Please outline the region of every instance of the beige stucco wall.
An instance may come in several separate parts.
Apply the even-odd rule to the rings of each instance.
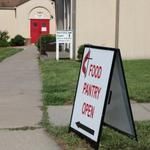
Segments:
[[[116,0],[77,0],[76,7],[76,51],[80,45],[84,43],[89,43],[98,45],[103,46],[108,46],[115,47],[115,36],[116,4]],[[149,17],[150,11],[150,0],[120,0],[119,29],[119,48],[121,49],[121,53],[124,59],[150,58],[150,21]]]
[[[114,47],[115,39],[115,20],[116,0],[77,0],[76,3],[76,50],[78,49],[79,45],[86,43],[94,44],[104,46],[109,46]]]
[[[150,14],[150,0],[120,0],[120,22],[119,41],[119,48],[121,49],[122,55],[125,58],[150,58],[150,18],[149,20]]]
[[[4,31],[4,30],[9,32],[9,36],[12,37],[16,34],[16,23],[15,14],[15,10],[0,10],[0,30],[3,31]]]
[[[11,10],[4,9],[6,10],[0,10],[0,30],[6,30],[8,31],[11,38],[18,34],[20,34],[26,38],[30,38],[30,19],[36,19],[32,16],[34,16],[36,10],[39,11],[43,11],[43,9],[45,14],[46,14],[46,19],[50,19],[50,32],[51,34],[55,34],[56,30],[55,13],[55,4],[53,3],[49,0],[31,0],[19,6],[15,9],[15,8]],[[45,19],[45,15],[44,17],[43,19]],[[50,17],[53,16],[53,18]]]
[[[54,18],[50,20],[50,32],[51,34],[55,34],[56,30],[55,15],[55,7],[54,3],[53,6],[50,1],[51,0],[32,0],[28,2],[27,2],[22,5],[21,4],[18,8],[17,6],[17,33],[22,35],[27,38],[31,37],[30,36],[30,21],[31,17],[30,19],[31,14],[30,14],[34,8],[41,8],[41,7],[48,10],[50,14],[50,16],[53,16]]]

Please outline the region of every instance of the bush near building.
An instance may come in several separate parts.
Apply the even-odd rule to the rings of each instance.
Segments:
[[[25,44],[25,38],[24,37],[20,35],[16,35],[15,37],[10,40],[10,41],[9,43],[9,38],[10,38],[7,31],[0,31],[0,47],[16,46],[24,46]]]
[[[37,42],[36,45],[37,46],[40,53],[42,54],[46,54],[46,51],[55,51],[56,49],[56,36],[54,35],[49,34],[47,35],[42,35]]]
[[[8,43],[9,36],[7,31],[0,31],[0,47],[8,47],[9,45],[9,41]]]
[[[80,45],[79,50],[78,48],[78,53],[77,57],[80,61],[81,60],[83,55],[84,49],[84,45]]]
[[[10,44],[12,46],[24,46],[25,44],[25,38],[24,37],[20,35],[16,35],[15,37],[11,39]]]

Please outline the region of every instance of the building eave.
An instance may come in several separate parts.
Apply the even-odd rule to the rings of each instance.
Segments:
[[[15,10],[17,8],[15,7],[0,7],[0,10]]]
[[[17,7],[24,4],[25,3],[29,2],[31,0],[27,0],[27,1],[21,3],[15,6]]]

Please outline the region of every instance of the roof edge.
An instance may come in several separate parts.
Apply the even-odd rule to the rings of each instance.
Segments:
[[[25,3],[30,1],[31,0],[27,0],[27,1],[20,3],[17,5],[15,6],[17,7]]]
[[[17,8],[15,7],[0,7],[0,10],[15,10]]]

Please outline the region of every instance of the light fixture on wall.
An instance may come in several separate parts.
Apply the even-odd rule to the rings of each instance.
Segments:
[[[54,18],[52,14],[50,17],[50,21],[51,20]]]

